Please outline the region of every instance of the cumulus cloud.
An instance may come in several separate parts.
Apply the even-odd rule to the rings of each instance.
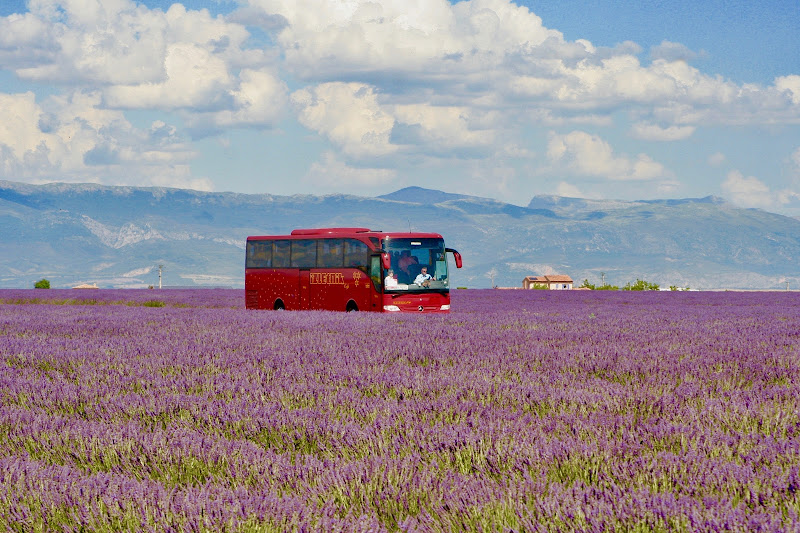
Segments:
[[[412,144],[417,146],[419,151],[429,153],[443,152],[447,153],[460,152],[467,157],[471,154],[480,154],[482,149],[492,145],[496,138],[493,129],[496,119],[493,114],[456,106],[402,105],[394,107],[393,111],[397,121],[391,139],[401,144]]]
[[[276,57],[271,51],[247,46],[250,35],[243,25],[212,16],[206,10],[188,11],[179,3],[173,4],[167,11],[151,10],[131,0],[111,0],[104,2],[77,0],[37,0],[30,3],[29,13],[0,19],[0,62],[23,80],[89,87],[102,93],[102,106],[121,109],[183,110],[190,113],[223,112],[217,121],[227,125],[271,125],[277,114],[267,107],[284,107],[286,100],[274,99],[282,82],[264,78],[276,76],[266,68]],[[257,72],[269,83],[266,90],[254,91],[252,84]],[[264,97],[264,101],[254,102],[251,96]]]
[[[612,49],[596,47],[586,40],[566,41],[560,32],[544,27],[539,16],[507,0],[470,0],[453,4],[444,0],[408,3],[328,0],[249,0],[247,10],[257,20],[256,13],[260,12],[284,53],[287,68],[314,87],[337,79],[369,86],[374,92],[398,103],[396,107],[382,109],[395,120],[390,142],[441,151],[440,155],[462,155],[464,147],[479,147],[500,139],[496,132],[521,128],[526,121],[546,125],[585,123],[609,124],[610,111],[624,105],[641,119],[632,129],[634,136],[643,140],[676,141],[690,137],[697,127],[709,124],[800,122],[800,109],[784,97],[794,80],[779,80],[774,87],[741,86],[717,76],[705,75],[687,63],[698,55],[679,43],[665,41],[651,51],[652,62],[645,66],[638,58],[642,48],[628,41]],[[454,126],[439,106],[473,118],[483,113],[495,122],[479,128]],[[401,104],[410,110],[425,109],[437,126],[403,119]],[[329,123],[324,131],[348,128]],[[454,139],[451,148],[443,139]]]
[[[774,210],[779,210],[783,208],[800,206],[800,190],[796,187],[800,181],[796,179],[794,190],[788,187],[778,190],[772,188],[762,180],[753,176],[746,176],[738,170],[731,170],[721,185],[722,192],[733,202],[740,206]],[[790,171],[800,178],[800,148],[796,148],[789,157],[789,164],[793,167]]]
[[[233,127],[262,127],[274,125],[285,116],[289,99],[287,85],[270,69],[253,70],[244,68],[239,74],[237,85],[228,92],[231,105],[221,110],[205,112],[196,112],[185,114],[185,121],[195,134],[204,131],[214,132]]]
[[[540,18],[524,8],[505,0],[485,0],[461,2],[453,5],[446,0],[419,0],[400,2],[290,0],[251,0],[249,4],[262,10],[268,15],[281,17],[288,22],[278,35],[278,41],[285,51],[288,65],[302,78],[315,79],[359,73],[405,72],[415,77],[434,78],[452,72],[481,74],[485,67],[494,65],[509,51],[524,54],[552,37],[563,43],[560,33],[543,27]]]
[[[163,81],[139,83],[134,85],[116,85],[108,88],[105,92],[107,104],[111,107],[134,109],[138,108],[171,110],[177,108],[217,108],[229,104],[225,100],[233,81],[222,58],[217,57],[204,48],[193,44],[181,43],[169,46],[165,53],[164,64],[165,76]]]
[[[578,187],[572,184],[562,181],[558,183],[556,189],[555,194],[559,196],[575,198],[581,198],[585,196]]]
[[[722,185],[722,190],[733,202],[743,206],[764,208],[771,207],[775,201],[775,197],[768,186],[762,181],[755,177],[751,176],[746,177],[738,170],[730,171]]]
[[[800,193],[789,189],[774,191],[763,181],[753,176],[744,176],[738,169],[730,172],[721,186],[723,191],[731,201],[741,206],[768,209],[774,209],[789,205],[800,205]]]
[[[120,111],[104,110],[99,107],[100,94],[77,92],[65,97],[52,96],[40,104],[33,93],[10,95],[0,93],[0,178],[38,182],[56,179],[60,181],[113,182],[115,175],[124,175],[128,184],[188,186],[209,190],[212,186],[208,179],[192,177],[187,163],[196,155],[177,134],[175,128],[158,121],[146,130],[136,129]]]
[[[297,91],[290,96],[298,111],[298,118],[303,125],[326,136],[347,154],[356,157],[368,155],[377,156],[389,154],[396,150],[389,140],[394,121],[393,117],[383,109],[374,90],[367,85],[355,83],[329,83]]]
[[[636,138],[653,141],[672,141],[681,140],[690,137],[694,132],[696,128],[693,126],[676,126],[662,127],[654,124],[644,123],[637,123],[632,126],[632,135]]]
[[[151,10],[130,0],[112,0],[101,2],[81,0],[38,0],[29,3],[29,13],[23,16],[28,26],[42,26],[46,38],[39,41],[22,41],[32,47],[23,52],[32,59],[37,56],[45,59],[30,67],[16,70],[20,77],[39,81],[126,85],[164,82],[169,77],[163,66],[171,54],[179,53],[190,54],[190,47],[196,47],[226,62],[239,59],[242,54],[240,48],[249,35],[242,25],[226,23],[222,18],[212,18],[207,11],[188,11],[178,2],[167,11]],[[202,64],[195,67],[194,74],[202,74]]]
[[[47,140],[47,136],[37,126],[43,115],[42,110],[36,105],[35,96],[31,91],[21,94],[10,95],[0,93],[0,138],[9,151],[17,158],[21,158]]]
[[[645,181],[665,177],[668,173],[663,166],[645,154],[640,154],[634,158],[614,154],[610,145],[598,136],[579,131],[574,131],[565,135],[551,134],[548,144],[547,155],[551,162],[564,167],[578,175],[598,177],[616,181]]]
[[[372,86],[355,83],[326,83],[301,89],[292,94],[291,99],[297,110],[300,122],[305,126],[326,136],[348,156],[358,158],[384,156],[402,151],[433,155],[460,153],[466,157],[475,157],[494,143],[496,139],[492,128],[497,120],[492,113],[456,106],[436,106],[425,104],[394,104],[385,101]]]
[[[354,193],[363,192],[370,192],[375,187],[387,184],[396,177],[396,172],[390,169],[360,168],[349,166],[331,152],[326,152],[321,161],[313,163],[304,179],[306,183],[314,186],[315,190],[327,192],[340,192],[344,189]]]
[[[800,75],[789,75],[791,76],[778,77],[775,81],[775,87],[783,93],[789,96],[794,104],[800,104]]]
[[[708,164],[713,167],[717,167],[723,164],[726,160],[726,156],[720,152],[715,152],[708,157]]]
[[[697,57],[698,55],[683,44],[664,40],[659,45],[652,47],[650,54],[653,59],[659,59],[671,62],[678,61],[682,61],[689,62]]]
[[[510,0],[411,0],[406,2],[363,0],[238,0],[239,8],[228,16],[213,16],[206,10],[188,10],[177,2],[166,10],[150,9],[134,0],[30,0],[27,13],[0,17],[0,68],[13,72],[18,79],[63,91],[42,102],[18,95],[4,95],[30,123],[13,127],[20,119],[6,112],[9,126],[0,126],[3,172],[12,177],[65,174],[91,180],[120,165],[151,165],[153,179],[193,180],[188,163],[194,155],[184,137],[213,135],[232,128],[275,128],[291,112],[298,122],[325,140],[348,165],[382,167],[407,159],[480,160],[502,165],[507,158],[527,159],[541,148],[529,133],[535,129],[558,129],[547,142],[549,163],[579,175],[617,180],[658,182],[657,187],[675,187],[664,167],[645,154],[617,154],[605,140],[572,128],[610,128],[627,118],[632,136],[643,141],[682,141],[709,124],[800,124],[800,75],[779,76],[770,86],[745,85],[701,72],[689,63],[699,55],[678,42],[663,41],[643,60],[640,45],[626,41],[612,48],[599,47],[584,39],[567,41],[559,31],[546,27],[536,14]],[[161,113],[159,126],[135,128],[127,119],[139,111]]]

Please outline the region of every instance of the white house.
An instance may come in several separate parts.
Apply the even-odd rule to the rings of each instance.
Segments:
[[[533,289],[537,286],[545,286],[550,290],[571,290],[573,287],[573,281],[568,275],[547,275],[543,276],[526,276],[523,280],[523,289]]]

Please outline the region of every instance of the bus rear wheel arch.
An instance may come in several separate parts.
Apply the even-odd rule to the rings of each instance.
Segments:
[[[284,302],[280,299],[278,299],[277,301],[276,299],[274,306],[273,305],[273,310],[278,310],[282,311],[285,310],[285,306]]]
[[[358,312],[358,307],[356,303],[352,300],[349,300],[346,306],[346,312]]]

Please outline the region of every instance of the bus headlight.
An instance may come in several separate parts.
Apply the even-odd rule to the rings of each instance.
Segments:
[[[450,310],[450,304],[443,304],[445,305],[441,305],[440,310],[444,311],[445,310]]]
[[[384,305],[383,308],[384,311],[400,311],[400,309],[398,306],[394,305]]]

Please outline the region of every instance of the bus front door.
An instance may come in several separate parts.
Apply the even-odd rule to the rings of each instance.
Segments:
[[[368,283],[368,287],[371,294],[371,303],[372,311],[382,311],[383,307],[383,297],[382,293],[383,289],[383,281],[381,275],[381,255],[373,255],[370,259],[370,279],[371,283]]]

